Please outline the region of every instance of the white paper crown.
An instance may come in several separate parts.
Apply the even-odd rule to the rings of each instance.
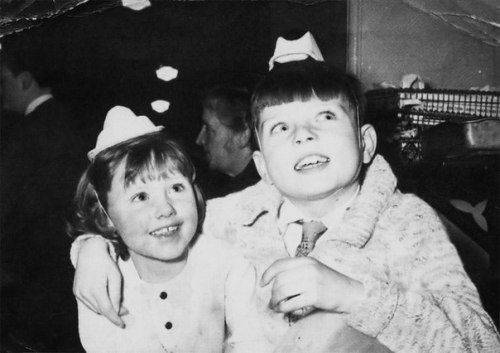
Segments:
[[[325,61],[314,38],[310,32],[307,32],[300,38],[296,40],[287,40],[280,36],[277,40],[273,57],[269,60],[269,70],[272,70],[275,62],[281,63],[304,60],[309,56],[317,61]]]
[[[146,134],[159,131],[164,128],[161,126],[156,126],[145,116],[137,116],[128,108],[121,106],[115,106],[107,113],[104,124],[103,129],[98,136],[95,148],[93,150],[89,151],[87,155],[90,161],[92,162],[98,153],[121,142]]]

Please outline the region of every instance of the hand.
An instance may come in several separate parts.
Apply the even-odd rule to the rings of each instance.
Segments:
[[[364,288],[362,283],[344,275],[328,267],[312,257],[296,257],[277,260],[264,272],[261,279],[260,286],[266,286],[274,280],[272,290],[271,299],[269,304],[270,308],[277,312],[289,313],[304,307],[310,306],[327,311],[348,313],[352,307],[362,297]]]
[[[119,315],[120,310],[122,278],[120,270],[109,254],[105,241],[100,238],[93,238],[85,241],[81,246],[76,267],[73,288],[73,292],[77,299],[87,306],[91,310],[99,314],[103,315],[115,325],[124,328],[125,324]]]

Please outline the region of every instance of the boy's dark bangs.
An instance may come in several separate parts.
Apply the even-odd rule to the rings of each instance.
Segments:
[[[252,112],[254,117],[258,117],[260,113],[264,108],[297,101],[306,102],[313,98],[317,98],[324,101],[342,97],[351,106],[353,97],[346,96],[346,92],[351,92],[350,84],[346,80],[344,75],[340,75],[336,70],[332,70],[319,63],[311,63],[305,63],[297,65],[286,64],[281,67],[276,68],[274,72],[270,72],[257,88],[252,101]]]
[[[305,77],[296,76],[298,77],[291,77],[275,85],[271,85],[267,87],[263,87],[258,98],[258,106],[263,108],[298,101],[305,102],[310,100],[313,98],[318,98],[321,100],[328,100],[336,98],[342,95],[339,85],[334,82],[319,79],[315,81]]]

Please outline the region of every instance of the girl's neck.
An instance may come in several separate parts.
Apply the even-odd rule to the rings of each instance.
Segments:
[[[144,257],[138,254],[130,253],[131,260],[132,260],[140,278],[144,281],[150,283],[158,283],[168,281],[176,277],[184,268],[187,262],[189,250],[186,249],[185,253],[181,258],[171,261],[167,261]]]

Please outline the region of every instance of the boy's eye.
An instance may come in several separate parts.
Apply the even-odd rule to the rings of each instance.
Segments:
[[[276,134],[288,131],[288,126],[284,123],[280,122],[282,123],[278,123],[274,125],[273,125],[270,131],[271,134]]]
[[[141,192],[133,196],[132,201],[133,202],[142,202],[148,200],[149,198],[148,194],[144,192]]]
[[[331,121],[336,119],[336,115],[334,113],[330,112],[323,112],[318,116],[318,120],[321,121]]]

